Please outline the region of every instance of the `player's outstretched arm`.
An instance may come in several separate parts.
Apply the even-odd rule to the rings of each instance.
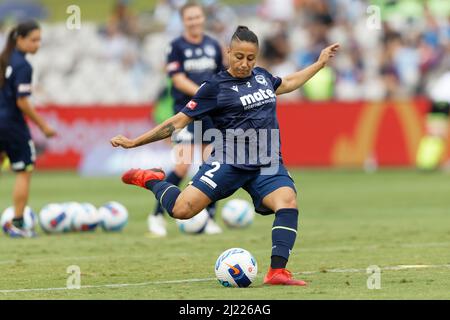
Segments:
[[[282,84],[277,88],[276,93],[278,95],[291,92],[299,88],[311,78],[327,64],[332,57],[336,54],[338,50],[340,45],[336,43],[322,50],[320,55],[317,61],[311,65],[304,69],[282,78]]]
[[[138,137],[134,139],[130,139],[122,135],[118,135],[114,137],[110,140],[112,146],[115,147],[132,148],[136,147],[157,141],[164,139],[171,136],[174,131],[183,128],[188,124],[193,121],[193,118],[189,117],[183,113],[179,112],[156,127]]]
[[[44,134],[47,138],[48,138],[52,137],[56,135],[56,131],[51,127],[50,127],[44,119],[39,115],[31,104],[28,98],[29,97],[19,97],[16,101],[18,108],[34,122]]]

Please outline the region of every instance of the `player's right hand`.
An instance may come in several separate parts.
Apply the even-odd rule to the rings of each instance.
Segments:
[[[133,148],[134,146],[134,142],[126,137],[122,135],[117,135],[110,140],[111,145],[114,147],[118,147],[120,146],[124,148]]]
[[[44,127],[42,131],[43,131],[44,135],[48,138],[49,138],[53,137],[57,135],[57,132],[51,127],[47,126],[45,127]]]

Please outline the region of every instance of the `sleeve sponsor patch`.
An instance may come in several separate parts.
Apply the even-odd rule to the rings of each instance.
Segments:
[[[172,72],[176,71],[180,69],[180,63],[177,61],[176,61],[169,63],[167,66],[167,72]]]
[[[186,107],[192,110],[193,110],[197,107],[197,103],[195,101],[191,100],[191,101],[187,103]]]
[[[13,68],[10,66],[8,66],[5,71],[5,78],[8,79],[11,75],[13,71]]]
[[[19,84],[18,88],[18,92],[21,93],[30,93],[32,89],[32,88],[31,84]]]

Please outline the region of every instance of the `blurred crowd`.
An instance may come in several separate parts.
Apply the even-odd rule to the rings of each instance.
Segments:
[[[218,39],[225,49],[237,24],[247,25],[259,35],[261,47],[259,64],[267,68],[275,75],[284,76],[307,66],[315,61],[324,47],[335,42],[341,43],[341,50],[329,67],[325,68],[301,89],[287,96],[288,99],[329,100],[367,100],[400,99],[427,94],[429,80],[450,69],[450,1],[434,0],[266,0],[251,4],[227,5],[217,0],[202,0],[208,19],[206,28],[209,33]],[[169,42],[183,31],[178,11],[186,0],[159,0],[154,8],[137,13],[131,9],[132,0],[118,0],[112,9],[107,24],[101,25],[82,21],[82,28],[78,30],[69,30],[64,22],[53,24],[43,23],[43,43],[41,51],[31,58],[35,69],[36,98],[39,103],[78,104],[145,103],[155,100],[165,85],[165,50]],[[7,28],[0,26],[0,44],[2,48]]]
[[[275,70],[280,74],[288,73],[312,63],[318,56],[322,48],[331,43],[340,42],[341,50],[329,68],[323,71],[302,90],[305,98],[316,99],[333,98],[341,100],[369,99],[367,100],[397,99],[426,94],[429,78],[450,69],[450,1],[416,1],[412,0],[398,1],[320,0],[266,0],[259,14],[276,25],[264,42],[263,56],[268,67]]]

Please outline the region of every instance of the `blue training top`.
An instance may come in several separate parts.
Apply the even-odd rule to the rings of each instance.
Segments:
[[[275,77],[263,68],[257,67],[252,70],[252,75],[246,78],[235,78],[227,71],[220,72],[204,83],[194,97],[181,111],[188,116],[197,120],[209,114],[215,126],[220,132],[221,136],[215,138],[214,150],[207,162],[217,161],[230,164],[241,169],[254,170],[282,162],[280,149],[279,128],[276,112],[276,97],[275,93],[282,81],[280,77]]]
[[[17,98],[31,95],[32,67],[25,57],[26,54],[16,49],[11,53],[9,64],[6,70],[6,80],[3,86],[0,90],[0,128],[24,132],[31,137],[23,114],[17,105]]]
[[[171,77],[177,73],[183,72],[190,80],[199,85],[221,70],[223,70],[221,47],[217,41],[205,34],[200,44],[194,44],[189,42],[182,36],[175,39],[170,43],[167,59],[167,74]],[[175,103],[174,108],[175,113],[179,112],[189,101],[192,97],[187,95],[173,87],[171,91]]]

